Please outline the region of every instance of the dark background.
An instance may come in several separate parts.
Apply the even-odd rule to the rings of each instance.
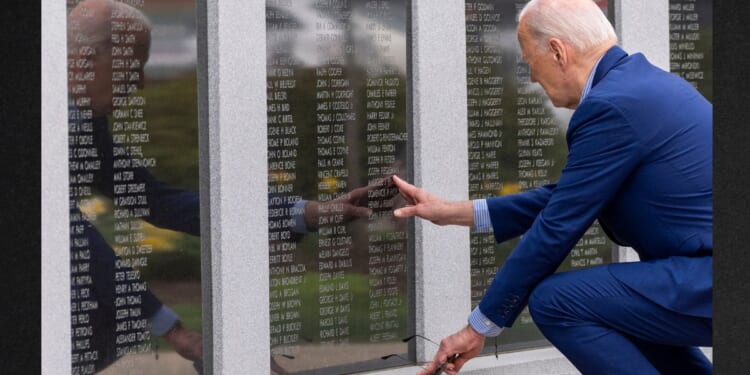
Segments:
[[[714,366],[716,374],[736,374],[747,373],[750,368],[750,357],[748,353],[750,322],[750,259],[748,252],[750,245],[750,220],[748,196],[750,189],[750,155],[747,150],[750,143],[750,128],[747,123],[750,113],[750,76],[747,70],[750,65],[750,43],[747,22],[750,12],[746,2],[735,0],[714,1],[714,231],[716,254],[714,268],[714,346]]]
[[[0,121],[3,131],[0,160],[4,168],[0,180],[0,226],[3,240],[1,284],[4,288],[0,300],[0,360],[3,364],[3,372],[10,374],[35,374],[41,371],[41,293],[40,288],[41,274],[41,204],[40,155],[41,143],[41,2],[19,0],[5,3],[0,13],[0,37],[2,44],[0,76]],[[746,70],[750,63],[750,39],[746,21],[750,11],[743,0],[723,0],[714,4],[714,77],[715,93],[714,132],[715,174],[714,179],[716,252],[714,302],[715,315],[714,332],[715,337],[714,360],[716,374],[740,374],[750,369],[747,334],[750,329],[750,258],[746,249],[750,246],[748,187],[750,183],[750,157],[746,151],[750,142],[750,128],[743,119],[750,118],[750,90],[750,75]]]
[[[41,372],[41,151],[41,2],[17,0],[4,3],[0,11],[0,35],[2,50],[0,57],[0,125],[2,132],[0,147],[0,163],[3,167],[0,177],[0,257],[0,283],[3,291],[0,298],[0,359],[3,374],[35,374]]]

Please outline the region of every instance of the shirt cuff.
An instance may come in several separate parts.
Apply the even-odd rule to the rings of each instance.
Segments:
[[[474,220],[475,226],[475,232],[489,232],[493,231],[492,223],[490,217],[486,199],[479,199],[473,200]]]
[[[292,232],[300,234],[304,234],[309,231],[305,222],[304,214],[305,212],[305,207],[309,201],[300,199],[293,205],[291,210],[294,221],[294,226],[295,227],[291,228]]]
[[[472,328],[482,335],[492,337],[500,335],[504,328],[496,325],[480,311],[478,305],[472,312],[469,316],[468,321]]]
[[[162,336],[168,332],[174,325],[179,319],[178,315],[175,312],[165,305],[161,305],[163,306],[149,319],[151,324],[151,334],[158,336]]]

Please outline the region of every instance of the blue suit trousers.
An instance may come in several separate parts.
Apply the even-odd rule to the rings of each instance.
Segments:
[[[583,374],[681,374],[712,374],[712,364],[697,347],[712,345],[712,319],[686,315],[668,310],[644,297],[612,276],[607,265],[588,269],[558,273],[547,277],[535,288],[529,299],[529,310],[535,322],[547,339],[561,351]],[[639,262],[618,264],[618,267],[633,267],[633,272],[643,265]]]

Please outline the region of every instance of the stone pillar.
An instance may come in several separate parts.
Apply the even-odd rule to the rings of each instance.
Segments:
[[[466,67],[464,5],[464,0],[439,1],[413,0],[412,5],[412,43],[411,48],[414,161],[414,183],[447,200],[466,200],[468,196],[468,157]],[[452,226],[442,227],[420,219],[415,220],[416,332],[435,341],[465,326],[470,309],[470,279],[469,228]],[[437,349],[435,345],[417,340],[417,361],[430,360]]]
[[[65,365],[69,369],[71,364],[70,295],[69,238],[68,151],[67,82],[66,13],[65,2],[57,0],[42,0],[42,41],[41,49],[42,85],[41,89],[42,101],[41,184],[42,182],[41,223],[42,264],[41,271],[42,299],[41,303],[42,353],[42,374],[58,373]]]
[[[204,301],[205,321],[212,328],[206,331],[210,341],[205,357],[214,374],[270,373],[268,226],[266,111],[266,41],[265,2],[229,1],[200,1],[198,13],[199,21],[207,31],[207,38],[199,39],[201,70],[201,166],[201,201],[203,211],[202,236],[205,261],[211,267],[203,273],[210,297]]]

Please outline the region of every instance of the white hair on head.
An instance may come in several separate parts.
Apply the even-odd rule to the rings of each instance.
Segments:
[[[119,18],[128,20],[129,22],[136,21],[142,25],[143,25],[144,29],[150,31],[152,27],[150,22],[143,12],[136,8],[123,2],[118,1],[114,1],[114,8],[119,14]]]
[[[125,21],[142,25],[144,31],[150,34],[152,27],[147,17],[138,9],[122,2],[111,0],[86,0],[79,3],[68,15],[68,47],[70,51],[81,46],[102,47],[111,46],[112,21]]]
[[[611,42],[617,43],[617,37],[611,24],[602,11],[593,0],[532,0],[524,6],[519,15],[519,21],[523,20],[538,47],[544,46],[549,38],[557,38],[568,42],[580,52],[586,52]]]

